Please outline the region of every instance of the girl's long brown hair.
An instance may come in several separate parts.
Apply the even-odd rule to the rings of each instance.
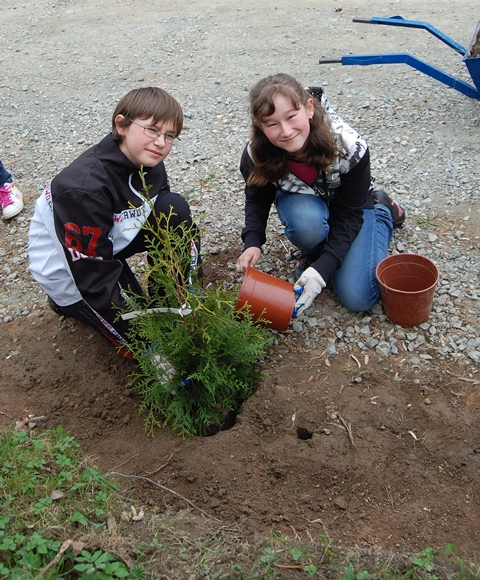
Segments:
[[[261,186],[273,181],[286,177],[289,172],[288,161],[289,157],[287,152],[273,145],[266,136],[261,127],[265,118],[273,114],[275,110],[273,100],[277,95],[282,95],[290,99],[295,109],[299,109],[301,105],[306,106],[311,95],[290,75],[284,73],[280,73],[265,78],[257,82],[251,89],[249,94],[250,110],[252,123],[251,140],[251,145],[254,167],[248,179],[248,185]],[[300,160],[307,165],[321,169],[326,169],[338,153],[338,149],[333,131],[327,114],[317,99],[314,99],[314,115],[311,121],[311,129]]]

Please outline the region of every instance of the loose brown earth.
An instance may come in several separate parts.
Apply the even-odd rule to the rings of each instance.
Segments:
[[[437,359],[424,366],[410,366],[407,354],[381,359],[373,352],[366,358],[363,352],[328,358],[322,348],[306,350],[300,334],[285,333],[270,351],[263,369],[266,377],[254,395],[244,404],[233,428],[205,438],[184,439],[168,428],[156,430],[153,438],[146,435],[138,408],[138,398],[126,390],[127,377],[134,367],[91,330],[72,320],[59,319],[47,306],[38,318],[17,319],[2,326],[6,334],[1,343],[0,427],[6,428],[27,413],[46,416],[45,427],[64,425],[94,459],[101,470],[146,477],[176,492],[215,518],[259,532],[274,529],[291,536],[296,534],[303,540],[325,533],[336,546],[379,548],[386,550],[418,550],[428,546],[443,548],[450,541],[473,555],[479,544],[480,388],[474,368]],[[177,510],[187,507],[185,499],[160,489],[145,479],[132,482],[147,511]],[[222,270],[221,264],[233,262],[236,249],[229,255],[219,255],[207,268],[207,279]]]

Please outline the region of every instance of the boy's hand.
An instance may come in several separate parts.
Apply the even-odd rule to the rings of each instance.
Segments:
[[[326,286],[326,284],[322,276],[312,267],[308,267],[303,273],[294,286],[294,291],[299,293],[296,303],[295,309],[296,315],[298,315],[305,311],[313,302],[314,300]]]

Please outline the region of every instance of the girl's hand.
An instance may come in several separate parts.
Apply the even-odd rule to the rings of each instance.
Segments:
[[[315,298],[319,295],[326,286],[326,284],[323,278],[319,273],[319,272],[312,267],[308,267],[303,273],[294,286],[294,291],[300,294],[296,300],[295,311],[297,316],[298,315],[305,311],[313,302]]]
[[[258,261],[261,255],[261,249],[257,247],[249,247],[241,254],[237,261],[237,265],[236,270],[240,273],[245,273],[248,267],[254,267]]]

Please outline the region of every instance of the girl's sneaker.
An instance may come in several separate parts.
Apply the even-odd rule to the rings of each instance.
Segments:
[[[405,220],[405,212],[403,208],[396,202],[391,199],[383,190],[374,190],[372,194],[374,204],[380,204],[386,206],[389,210],[391,214],[394,228],[401,228]]]
[[[0,186],[0,199],[2,210],[2,215],[3,219],[10,219],[20,213],[24,207],[22,193],[13,182],[5,182],[1,188]]]
[[[302,274],[313,262],[317,260],[318,256],[315,256],[311,254],[301,254],[300,258],[296,261],[294,272],[294,281],[296,282]]]

